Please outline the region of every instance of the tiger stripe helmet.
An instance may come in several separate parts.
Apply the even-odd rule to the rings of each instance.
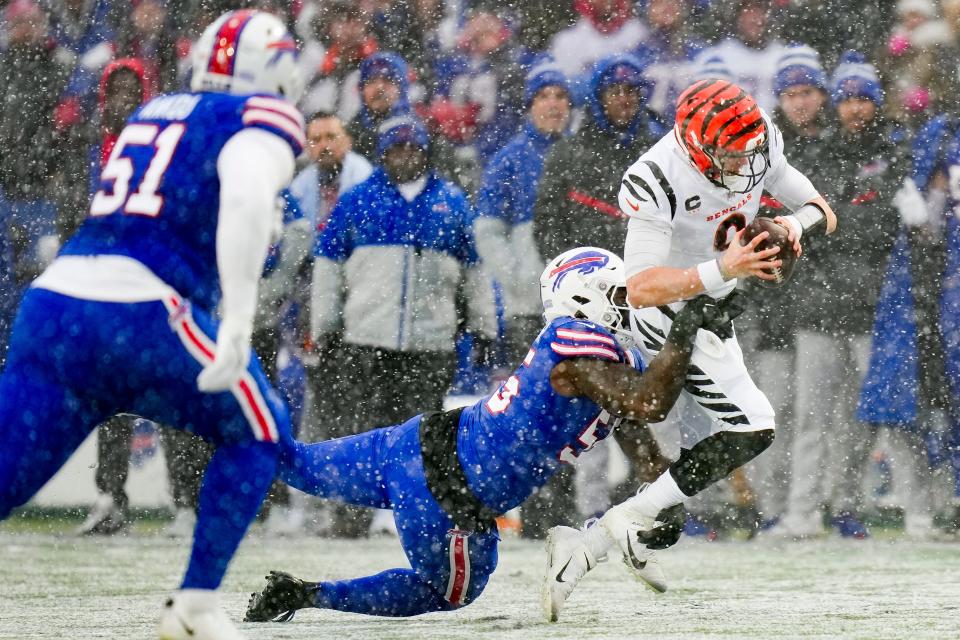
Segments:
[[[717,79],[703,79],[688,87],[678,98],[674,132],[678,141],[685,149],[697,169],[714,184],[735,193],[745,193],[754,189],[762,180],[769,166],[768,132],[761,110],[754,99],[734,83]]]

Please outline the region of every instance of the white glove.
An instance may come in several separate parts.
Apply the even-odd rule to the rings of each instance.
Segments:
[[[929,215],[925,199],[911,178],[906,178],[902,187],[895,194],[892,200],[900,215],[902,223],[907,226],[918,226],[928,223]]]
[[[251,338],[251,329],[249,323],[235,322],[225,319],[220,326],[218,332],[214,361],[202,370],[197,379],[197,385],[200,391],[208,393],[222,392],[231,388],[240,378],[246,370],[250,360],[251,350],[250,342]]]

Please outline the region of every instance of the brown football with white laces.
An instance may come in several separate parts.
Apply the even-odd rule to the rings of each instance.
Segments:
[[[770,235],[756,246],[756,251],[760,251],[777,246],[781,247],[779,252],[769,260],[781,259],[781,266],[773,267],[764,270],[765,272],[775,276],[775,280],[756,279],[757,283],[766,287],[777,287],[782,285],[790,279],[797,264],[798,258],[788,237],[788,230],[783,226],[775,222],[770,218],[757,216],[747,227],[742,237],[743,244],[747,244],[760,233],[767,231]]]

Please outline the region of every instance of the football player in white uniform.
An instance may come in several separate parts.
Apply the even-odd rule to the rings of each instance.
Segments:
[[[766,232],[742,246],[743,229],[756,216],[764,189],[794,213],[774,219],[788,229],[794,251],[799,254],[802,235],[835,231],[837,217],[809,180],[785,160],[781,133],[750,95],[728,81],[708,79],[695,82],[678,99],[675,127],[624,173],[619,196],[620,209],[629,217],[625,254],[633,334],[646,359],[658,353],[676,312],[689,298],[705,293],[727,304],[735,315],[737,278],[775,278],[763,270],[780,265],[777,247],[756,251]],[[652,573],[663,577],[647,545],[660,511],[681,503],[757,456],[773,442],[774,412],[768,400],[752,381],[745,364],[731,324],[727,330],[699,333],[684,391],[669,418],[679,422],[682,437],[681,456],[667,471],[628,500],[612,508],[593,526],[582,532],[563,527],[554,528],[548,542],[549,566],[545,584],[552,594],[548,618],[555,619],[578,579],[610,549],[619,546],[630,571],[650,585]],[[571,559],[563,581],[553,575]]]

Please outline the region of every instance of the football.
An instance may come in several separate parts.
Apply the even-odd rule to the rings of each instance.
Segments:
[[[797,257],[788,238],[788,230],[770,218],[762,217],[757,217],[747,226],[742,238],[743,244],[747,243],[764,231],[769,232],[769,236],[758,245],[757,251],[765,250],[774,246],[780,246],[780,252],[774,256],[782,261],[781,267],[766,269],[765,271],[775,276],[775,280],[755,279],[759,285],[767,287],[779,287],[789,280],[796,266]]]

